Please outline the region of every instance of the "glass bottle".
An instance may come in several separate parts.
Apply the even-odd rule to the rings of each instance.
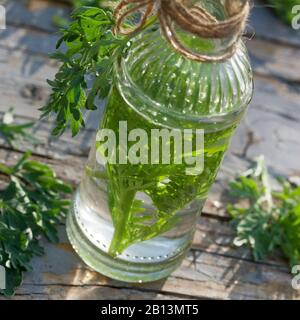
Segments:
[[[233,57],[221,63],[201,63],[187,59],[173,49],[162,35],[158,26],[154,25],[149,27],[131,40],[123,56],[114,65],[114,81],[100,125],[96,140],[91,150],[83,179],[75,195],[72,208],[67,221],[67,230],[70,241],[77,252],[88,265],[99,272],[114,279],[131,282],[143,282],[156,280],[167,276],[179,266],[191,246],[197,222],[210,188],[215,178],[234,131],[243,116],[252,97],[253,87],[252,73],[246,49],[241,39]],[[191,49],[211,55],[216,55],[221,53],[237,39],[201,39],[177,29],[181,40]],[[193,145],[192,154],[202,159],[198,164],[198,168],[174,160],[185,156],[185,151],[175,148],[175,139],[177,132],[181,134],[182,145],[189,142]],[[117,162],[107,161],[107,151],[104,151],[103,128],[115,133],[116,148],[110,153],[110,159],[117,158]],[[221,19],[227,17],[220,1],[203,1],[211,13]],[[154,145],[162,152],[166,147],[170,150],[168,162],[163,162],[161,157],[154,163],[150,161]],[[154,129],[175,134],[170,140],[156,139],[154,143],[152,133]],[[137,128],[147,134],[147,140],[130,139],[130,134],[136,138]],[[131,150],[137,151],[134,158],[141,162],[128,161]],[[202,132],[202,144],[194,144]],[[138,149],[131,149],[140,141]]]

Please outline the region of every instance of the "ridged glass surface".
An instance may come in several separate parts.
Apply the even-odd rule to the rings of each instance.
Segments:
[[[186,164],[177,165],[171,164],[106,164],[95,156],[99,141],[92,148],[85,176],[76,195],[68,221],[68,233],[72,243],[81,257],[93,268],[115,279],[137,282],[156,280],[166,276],[179,265],[191,244],[198,218],[209,190],[214,180],[233,133],[240,121],[251,99],[253,86],[251,70],[246,49],[241,41],[235,56],[223,63],[200,63],[188,60],[176,52],[161,35],[159,29],[151,28],[130,41],[125,55],[115,65],[115,77],[100,129],[109,129],[118,134],[120,122],[126,121],[128,130],[143,129],[150,135],[152,129],[166,129],[171,127],[181,132],[185,129],[204,129],[204,150],[194,150],[195,154],[203,154],[204,160],[203,172],[193,175],[186,175]],[[199,51],[204,47],[212,53],[219,51],[219,42],[214,40],[205,40],[188,36],[184,39]],[[118,148],[122,150],[122,141],[118,141]],[[160,142],[161,149],[165,146]],[[132,147],[133,141],[127,147]]]
[[[185,58],[175,51],[161,36],[159,31],[144,33],[134,40],[129,53],[122,63],[122,67],[130,84],[137,94],[141,94],[152,100],[150,103],[154,106],[181,114],[199,117],[204,117],[219,116],[234,112],[247,105],[252,95],[252,74],[246,49],[242,41],[234,57],[223,63],[201,63],[189,60]]]

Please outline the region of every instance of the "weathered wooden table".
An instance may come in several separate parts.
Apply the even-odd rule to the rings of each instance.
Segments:
[[[64,226],[60,227],[60,244],[56,246],[45,243],[46,253],[43,257],[34,259],[32,272],[26,274],[23,285],[17,292],[15,299],[182,299],[187,298],[248,299],[279,299],[300,298],[300,292],[292,289],[288,265],[284,260],[272,259],[255,263],[249,251],[235,248],[231,245],[233,234],[221,195],[229,179],[235,174],[247,168],[251,159],[263,153],[273,173],[288,176],[300,176],[300,124],[300,73],[298,64],[300,60],[300,32],[281,25],[272,13],[258,4],[253,12],[250,24],[256,31],[256,38],[247,42],[251,55],[255,76],[255,95],[248,115],[236,134],[203,214],[199,221],[192,249],[180,268],[166,280],[144,285],[134,285],[113,281],[89,269],[77,256],[72,249],[66,237]],[[52,21],[52,15],[67,13],[68,9],[45,0],[17,1],[9,0],[6,5],[7,11],[7,30],[0,30],[0,111],[4,112],[10,107],[15,107],[16,119],[20,123],[38,119],[39,115],[38,108],[46,102],[49,92],[45,79],[52,78],[59,66],[46,56],[54,50],[57,37]],[[59,177],[74,184],[78,184],[94,132],[94,123],[90,123],[77,139],[72,139],[67,135],[57,140],[50,136],[51,122],[43,121],[36,124],[34,132],[44,143],[34,148],[34,157],[53,166]],[[0,146],[0,161],[10,164],[14,163],[29,146],[23,144],[18,151],[11,149],[1,141]]]

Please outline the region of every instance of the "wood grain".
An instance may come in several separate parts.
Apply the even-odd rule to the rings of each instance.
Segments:
[[[260,1],[256,0],[254,3],[254,7],[248,25],[249,33],[252,37],[253,33],[258,37],[265,40],[269,40],[276,43],[289,46],[300,47],[300,30],[294,30],[289,26],[280,21],[276,16],[272,10],[268,8],[265,1]]]
[[[61,242],[58,246],[46,244],[46,254],[43,259],[33,259],[33,272],[26,274],[23,287],[18,290],[17,297],[25,293],[32,294],[31,298],[42,296],[46,298],[75,299],[106,299],[118,289],[117,295],[119,299],[133,299],[137,297],[153,299],[161,298],[161,295],[172,297],[184,298],[239,299],[295,299],[300,297],[300,293],[291,288],[291,278],[285,268],[263,263],[259,264],[246,260],[200,250],[192,250],[184,261],[181,267],[167,279],[149,284],[133,285],[111,280],[91,270],[83,264],[73,252],[65,236],[63,227],[60,234]]]
[[[192,249],[180,268],[168,279],[150,284],[132,285],[111,280],[89,269],[76,255],[68,242],[63,225],[59,229],[61,242],[57,246],[44,242],[46,253],[42,258],[35,258],[32,263],[33,271],[26,274],[23,284],[13,299],[186,299],[300,299],[300,292],[292,289],[291,278],[286,261],[280,258],[271,257],[264,261],[254,262],[248,249],[232,247],[233,232],[225,209],[227,200],[224,194],[229,180],[249,166],[255,157],[264,153],[273,174],[292,175],[300,176],[299,162],[300,152],[298,140],[300,132],[300,77],[296,67],[300,57],[300,42],[299,31],[294,31],[280,23],[268,9],[261,7],[257,1],[249,25],[256,28],[256,39],[247,42],[255,75],[255,94],[247,116],[235,134],[232,143],[205,207],[204,212],[198,222]],[[65,7],[57,6],[51,1],[14,1],[7,2],[8,13],[8,28],[0,33],[0,117],[11,106],[15,107],[15,122],[23,123],[40,118],[38,108],[46,103],[50,91],[44,79],[53,77],[59,65],[48,58],[48,54],[53,52],[58,35],[53,33],[56,29],[52,22],[52,16],[58,14],[64,16],[70,11]],[[24,151],[31,149],[33,153],[33,158],[51,165],[60,177],[76,186],[80,181],[87,155],[94,138],[95,131],[100,118],[100,113],[87,119],[88,126],[75,140],[67,134],[57,140],[49,134],[54,124],[51,119],[37,122],[32,132],[41,142],[36,148],[23,141],[14,151],[0,139],[0,161],[10,165],[15,164]]]

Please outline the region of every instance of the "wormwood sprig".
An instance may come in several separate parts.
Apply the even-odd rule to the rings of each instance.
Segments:
[[[6,187],[0,191],[0,263],[6,270],[6,290],[0,290],[0,293],[9,296],[13,295],[15,288],[21,284],[23,272],[31,269],[30,264],[32,257],[42,255],[44,251],[39,242],[40,236],[46,236],[50,241],[54,243],[58,241],[57,233],[55,225],[61,221],[67,213],[69,202],[66,198],[72,192],[72,188],[68,185],[57,179],[52,169],[46,165],[30,159],[30,153],[25,153],[15,166],[10,167],[0,163],[0,176],[3,176],[2,181],[6,181]]]
[[[61,30],[62,36],[57,45],[57,50],[64,44],[64,50],[58,51],[52,55],[52,58],[59,60],[62,64],[54,80],[48,80],[49,85],[52,87],[52,92],[49,102],[45,107],[41,108],[42,114],[42,118],[56,113],[56,126],[53,131],[53,135],[61,135],[69,125],[72,131],[73,136],[77,135],[80,129],[85,126],[84,117],[84,110],[96,110],[95,101],[96,97],[105,98],[108,94],[112,81],[112,67],[114,62],[123,50],[128,40],[115,37],[113,33],[114,19],[110,8],[103,9],[96,7],[80,7],[71,14],[72,22],[66,27]],[[94,79],[92,88],[88,91],[87,76]]]
[[[287,180],[280,178],[277,180],[281,183],[282,190],[278,192],[272,191],[267,169],[263,157],[259,158],[255,167],[233,181],[230,185],[230,193],[233,198],[247,202],[246,206],[230,204],[227,209],[233,219],[233,223],[236,233],[236,237],[233,242],[237,246],[249,246],[252,250],[255,260],[260,260],[265,258],[270,255],[274,254],[279,249],[288,260],[291,267],[300,263],[300,187],[293,186]]]

